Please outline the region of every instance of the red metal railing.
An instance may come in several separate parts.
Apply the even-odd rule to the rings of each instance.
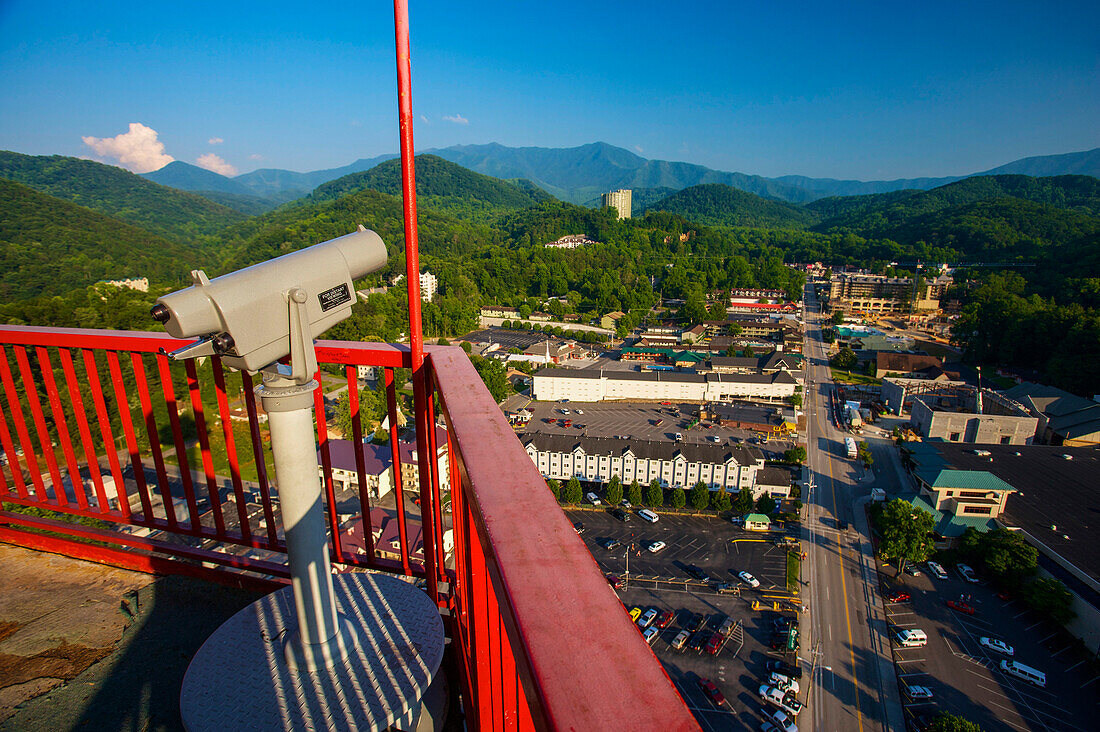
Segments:
[[[385,344],[318,342],[318,361],[338,367],[340,384],[348,386],[354,444],[362,444],[365,428],[357,409],[359,364],[383,369],[378,382],[385,389],[401,559],[385,559],[371,542],[371,526],[364,526],[367,554],[348,552],[339,518],[330,458],[332,444],[325,418],[316,419],[331,557],[343,567],[372,569],[432,578],[428,591],[445,610],[467,712],[475,729],[551,729],[630,728],[693,729],[696,725],[660,666],[636,630],[461,349],[429,347],[425,355],[426,410],[431,415],[437,400],[446,424],[446,440],[437,445],[434,428],[419,443],[419,508],[408,504],[401,481],[395,369],[411,366],[409,349]],[[288,577],[278,512],[278,490],[266,468],[269,449],[249,375],[223,368],[216,358],[202,364],[173,362],[163,353],[182,344],[164,334],[0,326],[2,405],[0,409],[0,446],[6,461],[0,477],[0,540],[145,571],[195,574],[235,583],[274,584]],[[371,504],[362,451],[356,450],[358,516],[369,522]],[[406,523],[423,513],[423,562],[414,556]],[[447,479],[442,485],[437,455],[446,455]],[[316,393],[317,415],[324,415],[323,385]],[[453,534],[453,552],[444,551],[448,530]],[[94,520],[95,526],[73,523],[64,519]],[[450,494],[450,512],[441,499]]]

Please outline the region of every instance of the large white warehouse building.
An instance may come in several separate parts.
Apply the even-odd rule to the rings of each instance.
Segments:
[[[735,399],[749,399],[769,401],[781,401],[793,395],[798,382],[792,375],[784,371],[767,374],[652,372],[552,369],[544,369],[534,374],[534,396],[535,400],[552,401],[563,399],[593,402],[623,400],[672,400],[702,402],[729,401]]]

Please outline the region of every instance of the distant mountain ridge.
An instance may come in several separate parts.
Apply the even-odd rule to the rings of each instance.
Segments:
[[[1040,176],[1075,174],[1100,177],[1100,149],[1056,155],[1029,157],[967,176],[869,181],[847,180],[790,175],[773,178],[736,172],[726,172],[684,162],[649,160],[630,151],[601,141],[571,148],[509,147],[497,143],[452,146],[421,151],[439,156],[475,172],[502,179],[527,179],[563,201],[591,205],[604,192],[618,188],[680,190],[701,184],[720,183],[770,199],[792,203],[805,203],[827,197],[876,194],[904,190],[929,190],[967,177],[1012,173]],[[275,169],[264,169],[214,182],[210,172],[184,163],[173,163],[163,169],[145,175],[148,179],[190,191],[214,191],[254,196],[280,203],[307,195],[319,185],[353,173],[365,171],[396,156],[391,154],[358,160],[348,166],[304,173]]]

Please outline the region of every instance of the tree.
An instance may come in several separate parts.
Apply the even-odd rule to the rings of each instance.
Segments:
[[[612,476],[611,480],[607,487],[606,494],[607,502],[612,505],[616,505],[620,503],[623,497],[623,490],[621,480],[617,474]]]
[[[844,316],[843,312],[838,310],[832,314],[831,321],[834,325],[839,326],[843,324],[844,320]]]
[[[499,361],[494,359],[471,356],[471,360],[476,370],[481,377],[490,394],[498,403],[507,398],[510,390],[506,375],[506,367]]]
[[[686,493],[682,487],[676,487],[670,491],[670,504],[673,508],[682,509],[686,505],[687,499]]]
[[[924,728],[929,732],[982,732],[982,728],[977,724],[964,718],[941,711],[931,721],[928,727]]]
[[[664,502],[664,497],[660,482],[656,479],[653,479],[647,488],[646,497],[646,505],[652,508],[659,508],[663,506]]]
[[[640,505],[643,499],[642,489],[636,478],[630,485],[627,495],[627,499],[631,504]]]
[[[854,352],[849,346],[845,345],[829,362],[835,368],[845,370],[849,370],[855,366],[858,362],[858,358]]]
[[[448,346],[450,345],[450,341],[446,338],[444,337],[440,337],[437,341],[437,345],[444,346]]]
[[[1029,582],[1024,586],[1022,594],[1025,603],[1034,611],[1041,616],[1049,619],[1060,625],[1064,625],[1074,618],[1076,614],[1072,609],[1073,598],[1069,591],[1063,583],[1056,579],[1050,578],[1039,578]]]
[[[719,489],[711,493],[711,506],[715,511],[722,512],[730,510],[731,506],[731,497],[729,492],[720,487]]]
[[[565,489],[564,499],[566,503],[571,505],[579,503],[582,498],[582,489],[577,478],[574,476],[567,482]]]
[[[796,445],[785,452],[784,456],[786,461],[790,463],[801,463],[805,461],[807,456],[806,449],[800,445]]]
[[[880,533],[879,553],[885,559],[899,561],[899,576],[907,562],[919,563],[927,560],[932,553],[933,547],[931,536],[934,525],[933,516],[901,499],[896,499],[876,509],[876,524]]]
[[[776,507],[776,500],[769,494],[764,493],[756,502],[756,508],[758,513],[769,515],[775,511]]]
[[[796,393],[787,398],[792,407],[798,408],[802,406],[803,402],[803,398],[801,394]]]
[[[873,456],[871,453],[868,443],[862,441],[858,444],[857,453],[858,459],[868,468],[873,464],[874,460]]]
[[[740,336],[743,332],[743,326],[739,323],[734,323],[729,326],[728,331],[730,336],[736,337]]]
[[[360,426],[364,437],[370,434],[374,427],[375,423],[382,419],[386,411],[385,398],[382,391],[377,391],[367,388],[361,388],[359,392],[359,406]],[[335,415],[335,429],[339,431],[345,440],[353,440],[353,422],[350,405],[350,395],[345,391],[337,400]]]
[[[727,315],[727,309],[725,304],[721,299],[711,304],[707,311],[708,315],[711,320],[718,321],[724,320]]]
[[[703,482],[699,482],[691,489],[690,499],[690,503],[695,510],[702,510],[706,509],[710,501],[710,492],[707,486]]]
[[[744,358],[751,358],[755,356],[755,351],[749,346],[745,346],[743,353]]]
[[[560,482],[555,479],[550,479],[547,481],[547,485],[550,491],[556,500],[560,500],[561,490]]]
[[[978,546],[980,561],[984,568],[1003,585],[1014,588],[1022,585],[1025,580],[1036,572],[1038,551],[1024,540],[1018,532],[998,528],[980,535]]]
[[[745,515],[752,512],[754,502],[751,489],[741,489],[737,494],[734,504],[734,508],[737,513],[741,515]]]

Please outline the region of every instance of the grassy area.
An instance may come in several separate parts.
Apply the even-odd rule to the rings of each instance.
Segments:
[[[800,566],[800,560],[799,555],[795,552],[789,551],[787,555],[786,571],[787,589],[793,593],[797,592],[799,586]]]
[[[881,385],[881,379],[857,373],[851,373],[845,370],[830,368],[831,378],[835,383],[839,383],[863,385]]]
[[[233,432],[239,469],[242,479],[256,482],[258,478],[248,423],[233,422]],[[211,455],[215,473],[224,476],[230,475],[226,446],[219,427],[217,433],[211,435]],[[202,464],[200,448],[197,441],[186,450],[190,469],[202,472]],[[265,450],[264,455],[269,479],[274,475],[273,459],[269,450]]]

